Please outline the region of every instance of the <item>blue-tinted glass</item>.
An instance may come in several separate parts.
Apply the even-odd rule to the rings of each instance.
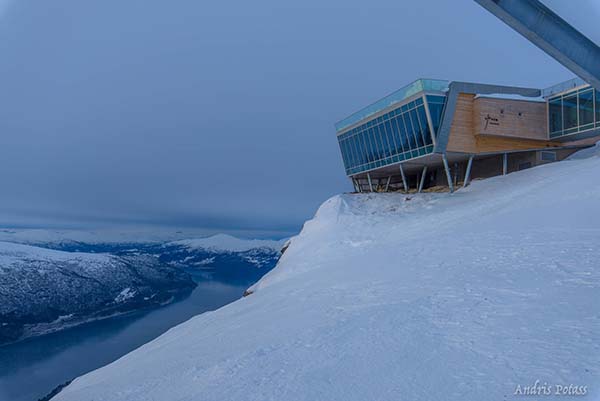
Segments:
[[[595,92],[595,102],[596,106],[595,111],[595,119],[596,123],[600,123],[600,92],[596,91]]]
[[[564,123],[564,129],[566,130],[577,127],[578,123],[577,95],[573,94],[563,98],[563,107],[564,115],[563,113]]]
[[[378,127],[379,132],[383,149],[382,152],[382,158],[387,158],[389,155],[389,144],[385,130],[384,123],[381,123]]]
[[[346,140],[342,140],[344,141],[339,141],[340,149],[343,156],[343,159],[344,165],[347,169],[350,165],[350,161],[349,159],[350,153],[349,155],[348,145]]]
[[[343,141],[339,141],[340,153],[341,151],[342,155],[344,166],[346,169],[348,166],[348,164],[346,156],[347,154],[345,147],[345,145]]]
[[[363,134],[361,131],[355,138],[355,146],[357,150],[358,159],[357,161],[357,165],[363,165],[367,162],[366,153],[365,143],[364,141]]]
[[[438,101],[440,100],[444,101],[445,97],[433,96],[427,96],[427,103],[432,122],[434,133],[432,134],[436,135],[439,129],[441,121],[441,117],[443,110],[443,102]]]
[[[409,149],[412,150],[416,148],[417,148],[416,138],[415,137],[412,122],[411,122],[409,113],[404,113],[403,117],[407,131],[407,135],[409,143]]]
[[[402,141],[402,147],[404,152],[409,151],[410,149],[410,145],[409,134],[406,127],[405,121],[403,115],[399,115],[397,119],[398,125],[400,130]]]
[[[402,146],[402,141],[399,128],[398,127],[397,118],[395,118],[389,121],[392,129],[392,133],[395,143],[395,153],[397,154],[402,152],[403,151]]]
[[[423,99],[421,98],[419,98],[415,100],[416,105],[422,105],[423,103]]]
[[[404,113],[408,111],[408,105],[403,105],[401,108],[402,113]]]
[[[353,168],[356,164],[356,163],[354,159],[354,154],[353,137],[349,137],[345,142],[346,142],[346,147],[348,154],[348,158],[349,166]]]
[[[389,147],[389,154],[392,155],[397,153],[396,148],[397,150],[396,140],[391,124],[391,120],[387,120],[384,125],[388,141]]]
[[[345,140],[344,141],[344,148],[347,154],[346,157],[348,164],[348,168],[354,167],[353,153],[352,144],[352,137],[349,138]]]
[[[357,136],[356,143],[359,154],[358,165],[363,165],[367,163],[368,162],[367,153],[367,149],[364,136],[364,132],[362,132]]]
[[[393,137],[389,123],[389,119],[386,122],[381,125],[381,129],[384,136],[385,142],[387,147],[386,152],[386,156],[388,157],[394,154],[395,147],[395,143]]]
[[[562,103],[562,99],[558,98],[550,101],[549,104],[549,127],[550,133],[562,132],[563,128]]]
[[[417,147],[423,147],[425,143],[424,140],[422,132],[421,133],[421,128],[416,109],[412,109],[414,110],[411,110],[410,115],[412,122],[417,144]]]
[[[376,127],[376,133],[378,133],[378,138],[380,145],[380,158],[382,159],[388,156],[386,154],[387,148],[387,144],[385,138],[385,133],[384,133],[382,125],[381,124]]]
[[[427,119],[427,117],[424,106],[420,106],[417,110],[418,114],[422,132],[425,140],[426,145],[432,144],[432,138],[430,132],[429,125]]]
[[[367,134],[367,131],[364,131],[360,133],[360,138],[362,143],[364,163],[361,164],[363,164],[367,163],[371,161],[371,143]]]
[[[369,128],[368,132],[370,143],[371,141],[371,150],[372,152],[371,157],[371,161],[375,161],[379,159],[379,153],[380,149],[379,144],[377,140],[376,135],[373,128]]]
[[[579,93],[579,125],[582,126],[590,124],[594,122],[594,104],[593,93],[592,89],[590,89]]]

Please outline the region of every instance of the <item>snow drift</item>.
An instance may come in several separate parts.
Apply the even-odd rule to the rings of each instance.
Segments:
[[[600,397],[600,269],[598,261],[600,246],[600,159],[597,151],[580,158],[474,183],[468,189],[452,194],[401,195],[397,194],[343,195],[327,200],[291,244],[276,268],[252,288],[254,294],[218,310],[195,317],[112,364],[75,380],[55,399],[64,401],[233,400],[444,400],[471,401],[511,399],[519,389],[539,383],[554,390],[561,386],[585,386],[588,399]],[[550,396],[543,399],[578,399],[582,397]]]

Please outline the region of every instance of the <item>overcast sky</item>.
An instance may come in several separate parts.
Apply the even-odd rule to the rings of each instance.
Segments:
[[[369,0],[306,0],[294,2],[275,0],[170,1],[162,0],[0,0],[0,226],[91,226],[101,224],[156,224],[192,227],[297,230],[327,197],[351,189],[343,170],[333,126],[336,121],[417,78],[424,77],[543,87],[571,78],[571,74],[471,0]],[[580,0],[581,7],[564,6],[572,1],[547,0],[595,36],[600,10],[594,0]]]

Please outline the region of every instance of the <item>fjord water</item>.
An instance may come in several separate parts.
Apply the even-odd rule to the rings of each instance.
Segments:
[[[172,327],[198,314],[218,308],[240,298],[247,286],[229,285],[220,282],[203,280],[199,276],[194,278],[199,284],[189,297],[161,308],[90,323],[81,326],[0,348],[0,401],[35,401],[46,395],[58,385],[90,371],[110,363],[133,350],[157,337]]]

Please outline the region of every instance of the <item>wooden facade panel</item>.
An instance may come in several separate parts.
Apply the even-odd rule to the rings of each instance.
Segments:
[[[477,147],[477,153],[504,152],[520,150],[539,149],[545,148],[560,147],[564,145],[558,142],[524,139],[519,139],[503,137],[481,136],[482,135],[476,137]]]
[[[446,151],[473,154],[538,149],[564,146],[560,143],[547,140],[546,104],[539,102],[523,101],[515,100],[477,97],[471,94],[460,94],[458,98],[453,122]]]
[[[477,145],[474,133],[474,123],[473,119],[474,111],[474,105],[475,95],[462,93],[458,96],[455,113],[450,132],[447,148],[448,151],[452,152],[473,153],[477,153]]]
[[[547,125],[546,103],[542,102],[480,97],[475,99],[473,105],[475,134],[541,140],[548,140]]]

